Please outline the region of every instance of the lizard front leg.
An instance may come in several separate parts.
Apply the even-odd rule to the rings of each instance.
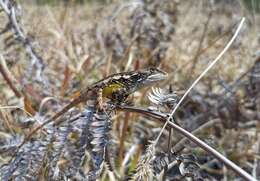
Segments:
[[[104,110],[103,101],[103,95],[102,90],[103,92],[102,88],[101,88],[97,90],[97,109],[102,110]]]

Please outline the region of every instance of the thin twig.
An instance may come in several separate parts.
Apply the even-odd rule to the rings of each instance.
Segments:
[[[191,68],[190,70],[191,74],[190,72],[189,76],[193,76],[192,75],[196,67],[198,60],[198,59],[201,54],[200,51],[201,53],[202,46],[206,36],[206,32],[207,32],[210,20],[212,16],[212,12],[210,12],[207,19],[206,23],[205,23],[202,35],[200,39],[197,51],[192,61],[191,62],[193,63]]]
[[[210,153],[219,160],[223,163],[228,167],[230,168],[239,175],[243,178],[250,181],[258,181],[249,174],[234,163],[228,159],[211,147],[204,142],[193,135],[187,131],[175,124],[171,122],[167,123],[169,124],[177,131],[186,137],[190,140],[195,143],[203,149],[208,153]]]
[[[218,152],[214,149],[198,138],[189,132],[182,128],[176,124],[172,122],[167,123],[169,124],[164,124],[168,126],[169,126],[175,130],[176,131],[177,131],[184,136],[189,140],[193,142],[208,153],[212,154],[213,156],[224,164],[231,169],[240,176],[245,179],[251,181],[258,181],[249,174],[234,163]],[[146,110],[141,108],[136,108],[124,106],[119,106],[121,107],[117,107],[117,109],[125,111],[134,112],[140,113],[151,117],[159,120],[166,123],[169,119],[172,120],[170,119],[172,118],[167,115],[159,112]]]
[[[125,142],[126,137],[127,133],[127,129],[129,125],[130,113],[128,112],[126,112],[125,117],[125,119],[123,123],[123,127],[121,131],[120,137],[119,156],[119,161],[120,165],[122,164],[124,156],[125,148],[124,142]]]
[[[13,83],[12,79],[9,75],[7,70],[6,72],[5,62],[3,57],[0,53],[0,72],[7,83],[8,85],[14,93],[17,98],[21,98],[22,97],[22,93],[19,91]]]
[[[232,32],[232,29],[236,26],[234,25],[233,25],[225,31],[223,32],[225,33],[223,33],[212,41],[208,46],[200,50],[197,56],[199,57],[202,54],[211,48],[219,41],[225,37],[225,36],[231,32]],[[176,73],[182,71],[180,70],[184,70],[186,66],[187,67],[190,63],[191,65],[192,61],[188,61],[186,62],[179,67],[181,68],[179,68],[175,71]]]
[[[220,120],[218,119],[214,119],[210,121],[209,121],[204,124],[200,126],[196,129],[191,132],[191,134],[195,135],[202,131],[203,130],[204,130],[214,125],[216,125],[216,123],[220,123]],[[186,142],[187,144],[188,139],[187,137],[183,137],[181,140],[176,143],[172,149],[173,151],[178,153],[182,150],[184,149]]]
[[[243,17],[239,24],[239,25],[235,33],[231,39],[225,47],[221,52],[215,59],[200,75],[193,83],[190,87],[185,93],[175,107],[171,113],[169,118],[165,124],[164,125],[155,141],[152,143],[156,145],[158,143],[159,139],[167,125],[170,121],[170,118],[173,117],[174,114],[179,107],[180,105],[193,88],[201,79],[220,59],[222,57],[232,44],[238,35],[241,29],[243,24],[244,24],[245,18]]]

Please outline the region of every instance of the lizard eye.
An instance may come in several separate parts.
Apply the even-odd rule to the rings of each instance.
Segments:
[[[150,70],[151,73],[155,73],[167,75],[167,73],[163,71],[153,67],[151,67]]]
[[[144,78],[143,77],[137,74],[135,75],[133,75],[132,78],[133,81],[140,81]]]
[[[150,70],[151,72],[155,72],[157,69],[153,67],[151,67]]]

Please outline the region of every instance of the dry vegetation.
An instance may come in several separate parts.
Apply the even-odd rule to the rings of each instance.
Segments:
[[[8,17],[4,11],[0,11],[0,70],[1,74],[0,81],[0,180],[86,180],[86,176],[91,180],[90,174],[96,174],[102,180],[186,180],[240,180],[242,179],[214,157],[172,129],[165,131],[156,147],[147,149],[150,140],[154,140],[160,131],[162,124],[154,119],[134,113],[126,112],[117,112],[111,121],[110,132],[106,132],[109,143],[106,148],[105,164],[96,170],[93,156],[87,142],[82,144],[82,138],[86,136],[87,118],[83,116],[71,122],[71,118],[81,114],[86,115],[87,108],[83,103],[61,117],[63,122],[58,128],[51,124],[39,132],[14,155],[14,151],[26,134],[36,125],[55,113],[71,99],[77,95],[78,91],[108,75],[114,73],[151,67],[157,67],[169,73],[169,78],[158,85],[163,92],[152,92],[156,98],[149,101],[148,97],[150,89],[145,89],[134,94],[128,104],[160,111],[165,114],[170,113],[176,102],[169,102],[179,99],[196,78],[219,53],[228,42],[241,18],[246,16],[246,22],[233,45],[220,61],[192,91],[175,115],[176,122],[183,128],[196,135],[254,177],[260,180],[260,43],[260,16],[256,9],[248,9],[242,1],[204,1],[146,0],[144,1],[117,1],[107,5],[97,3],[78,5],[74,4],[49,6],[22,2],[16,13],[18,22],[27,37],[25,42],[20,38],[9,23]],[[33,47],[35,52],[29,52],[27,47]],[[154,155],[145,157],[150,150]],[[34,53],[39,57],[33,58]]]

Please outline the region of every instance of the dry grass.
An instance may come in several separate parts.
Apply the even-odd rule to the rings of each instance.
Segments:
[[[259,137],[260,119],[260,94],[250,92],[250,88],[259,83],[259,78],[253,78],[252,74],[259,75],[259,65],[255,63],[260,51],[260,15],[247,9],[241,1],[236,1],[212,3],[201,0],[195,3],[191,0],[178,2],[165,0],[165,6],[160,4],[158,9],[151,3],[143,8],[138,4],[120,1],[108,5],[96,4],[86,4],[79,6],[38,6],[34,4],[22,3],[21,24],[28,36],[32,38],[33,46],[43,60],[44,69],[40,72],[41,80],[37,80],[38,66],[33,66],[23,47],[18,43],[8,46],[8,38],[13,34],[10,32],[0,35],[0,53],[3,57],[6,64],[4,69],[11,77],[11,83],[15,88],[10,87],[4,78],[0,78],[0,92],[1,106],[15,106],[20,107],[32,115],[33,119],[42,120],[55,112],[67,101],[75,96],[79,90],[110,74],[125,71],[155,66],[169,73],[169,78],[158,85],[169,93],[169,85],[180,97],[194,80],[221,51],[234,32],[236,25],[242,17],[246,16],[246,24],[230,49],[221,60],[195,88],[177,113],[176,120],[182,127],[191,132],[195,130],[197,136],[226,156],[256,178],[260,179]],[[113,175],[105,167],[101,174],[101,180],[122,179],[126,178],[129,173],[133,173],[133,178],[141,178],[136,167],[145,163],[138,163],[141,157],[145,155],[145,148],[148,144],[148,140],[155,139],[159,132],[162,124],[143,116],[131,113],[118,113],[113,120],[111,135],[111,153],[115,163]],[[190,142],[182,140],[182,136],[173,131],[171,138],[172,149],[180,155],[191,154],[197,157],[196,163],[200,165],[199,173],[204,179],[213,180],[233,180],[238,177],[215,159]],[[0,145],[13,145],[7,141],[17,135],[17,144],[23,135],[31,129],[31,117],[20,109],[4,109],[0,108]],[[131,100],[134,104],[148,107],[150,103],[147,98],[147,89],[135,93]],[[166,130],[155,152],[167,154],[168,134]],[[11,155],[2,153],[0,148],[0,166],[9,161]],[[58,163],[60,170],[66,167],[67,161],[61,154]],[[7,18],[2,11],[0,17],[0,28],[4,28]],[[153,171],[154,162],[151,162],[143,172],[149,172]],[[41,166],[37,173],[42,173],[41,180],[46,175],[45,167]],[[70,113],[78,113],[85,109],[83,104]],[[148,13],[147,17],[138,22],[138,15],[143,13]],[[88,170],[88,159],[81,168]],[[170,112],[171,108],[167,107],[160,108],[165,112]],[[170,174],[165,171],[157,179],[164,175],[168,178]],[[71,136],[69,141],[78,140],[77,136]],[[68,120],[71,115],[64,115],[64,120]],[[73,126],[65,121],[64,127]],[[214,124],[204,125],[215,120]],[[255,64],[255,70],[250,68]],[[18,97],[14,90],[18,90]],[[178,157],[180,163],[184,161]],[[45,152],[50,153],[52,148]],[[34,136],[40,138],[40,134]],[[151,172],[147,179],[152,176]]]

